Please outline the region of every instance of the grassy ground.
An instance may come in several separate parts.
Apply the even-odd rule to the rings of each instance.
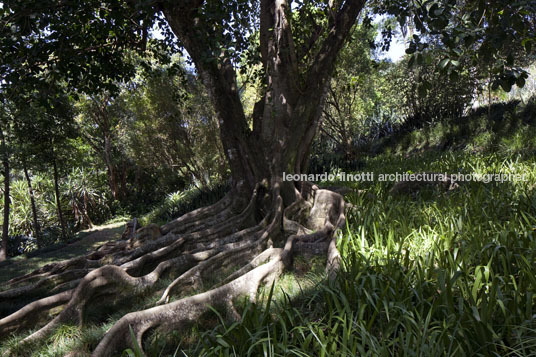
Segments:
[[[197,333],[199,344],[184,354],[191,356],[281,356],[285,355],[306,356],[527,356],[536,354],[536,277],[536,159],[513,155],[427,152],[409,157],[386,155],[367,160],[363,171],[381,173],[434,171],[496,173],[527,173],[529,181],[510,183],[468,183],[449,193],[433,189],[394,197],[388,194],[391,183],[374,182],[350,185],[357,190],[346,198],[355,206],[348,216],[348,230],[340,235],[339,248],[344,258],[344,268],[334,282],[321,281],[291,300],[278,298],[271,308],[272,314],[266,315],[264,306],[246,305],[243,323],[222,325]]]
[[[45,265],[50,263],[68,259],[82,255],[98,247],[107,241],[119,239],[125,228],[125,222],[117,222],[108,225],[96,226],[91,229],[82,231],[78,233],[71,243],[46,252],[34,254],[30,257],[26,255],[21,255],[8,260],[0,264],[0,290],[3,289],[3,283],[12,278],[21,275],[26,274]]]

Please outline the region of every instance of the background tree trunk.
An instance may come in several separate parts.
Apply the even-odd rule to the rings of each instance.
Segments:
[[[61,207],[61,203],[59,187],[59,177],[56,157],[54,156],[52,161],[53,165],[54,184],[55,190],[56,200],[58,215],[62,232],[62,239],[65,240],[67,239],[67,236],[65,224]]]
[[[40,249],[42,246],[42,239],[40,227],[38,220],[37,210],[36,207],[34,191],[32,186],[31,179],[28,172],[26,162],[24,159],[23,165],[23,169],[25,177],[27,181],[31,204],[34,228],[34,233],[37,240],[37,244]]]
[[[119,200],[119,188],[117,176],[117,171],[115,167],[112,162],[111,155],[111,145],[110,140],[107,134],[104,134],[104,147],[103,154],[106,165],[108,169],[108,176],[110,189],[112,193],[113,200]]]
[[[7,259],[7,248],[9,236],[9,225],[10,203],[10,177],[9,154],[7,148],[5,137],[3,131],[0,130],[2,150],[2,154],[4,181],[4,214],[2,230],[2,239],[0,249],[0,261],[3,261]]]

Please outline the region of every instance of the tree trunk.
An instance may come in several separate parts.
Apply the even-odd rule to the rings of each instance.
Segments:
[[[53,167],[54,183],[58,216],[60,223],[62,234],[62,239],[66,241],[67,237],[66,228],[61,207],[61,203],[59,187],[59,177],[56,157],[54,155],[53,160]]]
[[[112,194],[112,198],[115,200],[119,200],[119,190],[117,182],[116,172],[113,166],[112,166],[108,164],[107,165],[108,171],[107,169],[109,185]]]
[[[223,56],[216,49],[206,48],[207,44],[214,43],[210,39],[212,35],[206,30],[214,26],[210,21],[195,15],[204,2],[196,0],[177,3],[165,3],[163,12],[171,28],[191,56],[207,88],[220,123],[220,135],[226,157],[230,165],[234,191],[248,198],[256,184],[267,180],[271,185],[280,180],[284,173],[299,174],[307,170],[310,148],[318,127],[328,83],[339,51],[364,4],[364,1],[346,1],[329,21],[332,27],[321,45],[313,63],[302,76],[299,72],[290,19],[286,16],[290,10],[288,2],[282,1],[261,0],[260,27],[260,40],[262,60],[266,72],[264,97],[255,105],[252,130],[246,118],[240,100],[235,70],[230,59]],[[286,206],[294,202],[294,188],[288,183],[282,183],[282,193]],[[207,53],[215,53],[213,60],[207,60]]]
[[[143,346],[142,339],[146,331],[163,327],[181,328],[196,320],[212,306],[223,305],[236,312],[233,305],[238,296],[248,296],[254,299],[260,284],[270,284],[292,264],[293,255],[305,252],[327,255],[326,268],[330,277],[337,268],[340,257],[337,250],[335,230],[345,222],[345,203],[341,195],[304,182],[285,181],[282,173],[297,174],[306,173],[311,145],[318,128],[326,89],[337,55],[364,4],[364,0],[330,1],[325,36],[317,46],[317,53],[296,54],[291,25],[291,5],[284,0],[260,0],[260,42],[262,62],[266,74],[262,98],[254,107],[252,127],[245,115],[240,98],[233,62],[215,39],[214,31],[222,30],[215,38],[225,38],[221,22],[211,14],[203,17],[205,0],[185,0],[159,3],[169,25],[192,59],[200,76],[207,88],[220,124],[220,136],[231,171],[232,187],[230,194],[212,206],[200,208],[162,226],[148,225],[138,230],[132,239],[107,243],[86,256],[49,266],[13,280],[12,283],[29,282],[37,277],[41,281],[0,292],[0,303],[33,292],[50,281],[74,284],[70,290],[59,292],[36,301],[0,320],[0,335],[29,324],[28,316],[36,312],[47,312],[59,305],[66,305],[50,322],[24,339],[21,343],[42,341],[64,323],[83,323],[84,308],[98,296],[149,292],[164,273],[174,272],[177,277],[166,289],[154,307],[126,314],[109,329],[93,352],[96,357],[115,355],[134,341]],[[172,293],[185,286],[200,287],[204,280],[227,266],[236,266],[236,271],[208,291],[168,303]],[[299,73],[298,58],[313,58]]]
[[[103,154],[105,162],[107,167],[108,177],[110,189],[112,193],[112,198],[115,200],[119,200],[120,193],[119,192],[119,187],[117,175],[117,170],[112,162],[111,155],[111,143],[109,138],[107,134],[104,134],[104,147]]]
[[[127,165],[125,161],[122,161],[121,166],[121,174],[120,183],[121,181],[119,197],[124,199],[127,195],[127,177],[128,179]]]
[[[38,220],[37,210],[35,201],[35,197],[30,176],[27,169],[26,160],[23,160],[23,169],[24,173],[28,186],[29,193],[30,197],[34,229],[34,233],[37,240],[37,244],[40,249],[43,243],[42,238],[40,227]]]
[[[491,121],[491,115],[492,97],[492,78],[491,73],[489,77],[488,88],[488,120]]]
[[[2,136],[1,141],[2,147],[2,154],[4,181],[4,212],[2,231],[2,239],[0,249],[0,261],[3,261],[7,259],[7,251],[9,235],[9,226],[10,204],[10,176],[9,155],[4,134],[0,129],[0,133]]]

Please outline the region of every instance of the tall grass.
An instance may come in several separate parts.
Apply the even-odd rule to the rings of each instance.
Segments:
[[[242,322],[229,323],[222,319],[220,326],[197,333],[198,342],[182,352],[189,356],[456,356],[526,356],[536,354],[536,275],[536,202],[534,193],[536,168],[534,159],[522,160],[518,157],[502,157],[496,154],[485,156],[450,154],[427,154],[412,158],[384,156],[368,160],[364,170],[379,173],[392,173],[399,170],[496,173],[520,172],[529,174],[529,182],[502,183],[466,183],[458,190],[447,194],[436,191],[393,197],[388,194],[389,184],[380,182],[354,185],[370,194],[351,194],[347,199],[355,206],[348,216],[347,231],[339,238],[339,248],[344,258],[342,270],[334,281],[325,281],[304,291],[295,299],[281,298],[268,305],[246,303],[242,312]]]

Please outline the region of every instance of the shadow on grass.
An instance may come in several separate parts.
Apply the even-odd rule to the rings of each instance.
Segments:
[[[75,238],[68,242],[56,245],[39,250],[27,255],[21,255],[0,263],[0,290],[6,289],[5,282],[17,276],[24,275],[45,265],[56,262],[69,259],[86,254],[106,242],[119,239],[125,227],[125,223],[118,223],[110,225],[93,228],[93,230],[80,232]]]

